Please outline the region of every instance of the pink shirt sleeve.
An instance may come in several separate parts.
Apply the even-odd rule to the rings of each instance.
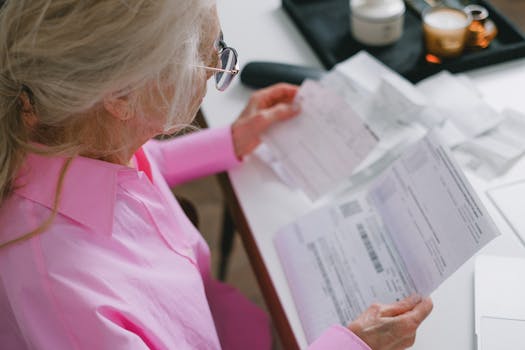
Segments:
[[[324,332],[315,342],[310,345],[309,350],[372,350],[367,344],[348,329],[339,325],[334,325]]]
[[[198,132],[187,135],[174,138],[168,141],[162,141],[152,140],[145,144],[145,148],[150,158],[154,161],[170,187],[184,182],[193,179],[227,170],[240,163],[235,154],[231,132],[231,126],[211,129],[205,129]]]

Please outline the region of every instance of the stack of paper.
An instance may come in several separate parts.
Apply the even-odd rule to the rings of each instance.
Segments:
[[[450,147],[471,139],[492,129],[498,125],[503,119],[501,115],[490,107],[482,98],[473,86],[465,76],[455,76],[448,72],[444,71],[422,81],[417,84],[417,90],[429,98],[430,106],[444,116],[444,120],[447,128],[456,129],[453,135],[461,135],[461,138],[454,139],[449,142]]]
[[[448,151],[434,134],[430,134],[422,140],[407,148],[394,163],[367,185],[329,205],[316,210],[281,229],[275,237],[275,244],[308,341],[312,341],[331,325],[337,322],[345,326],[374,302],[389,303],[399,300],[413,293],[428,295],[467,260],[498,234],[484,207]]]
[[[475,268],[475,330],[477,337],[477,350],[521,350],[525,349],[525,307],[523,301],[525,293],[525,285],[521,276],[525,276],[525,259],[512,257],[480,256],[476,259]]]
[[[350,176],[354,170],[367,156],[377,143],[376,137],[367,127],[360,118],[339,95],[313,81],[307,81],[301,88],[296,98],[297,102],[301,104],[302,112],[300,117],[289,121],[284,125],[275,128],[265,136],[265,142],[281,162],[283,168],[292,179],[294,183],[301,187],[310,198],[316,199]]]
[[[456,156],[463,164],[483,177],[489,179],[501,175],[507,171],[522,157],[525,152],[525,115],[519,112],[508,109],[502,112],[503,119],[500,124],[483,134],[475,138],[470,139],[457,146],[454,150]]]
[[[525,203],[525,180],[522,180],[493,188],[487,191],[489,197],[506,221],[523,244],[525,244],[525,217],[524,213]]]
[[[359,183],[385,168],[409,145],[420,139],[430,130],[436,130],[447,145],[451,147],[462,165],[486,178],[490,178],[504,174],[525,152],[525,115],[510,110],[499,113],[489,106],[467,77],[443,72],[414,85],[364,51],[338,65],[317,84],[309,81],[302,86],[297,98],[302,107],[302,112],[299,117],[276,127],[268,133],[266,140],[269,150],[263,157],[285,181],[303,190],[313,201],[329,192]]]

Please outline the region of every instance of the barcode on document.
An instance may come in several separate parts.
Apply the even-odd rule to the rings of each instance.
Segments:
[[[357,224],[357,228],[361,238],[364,244],[370,258],[377,273],[381,273],[384,270],[382,265],[380,261],[379,260],[378,256],[373,247],[370,240],[368,235],[365,230],[365,229],[362,224]]]
[[[340,205],[340,209],[342,214],[344,218],[347,218],[351,216],[359,213],[362,212],[362,208],[357,200],[354,200]]]

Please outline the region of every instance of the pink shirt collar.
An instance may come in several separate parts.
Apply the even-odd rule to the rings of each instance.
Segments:
[[[112,233],[113,214],[119,175],[126,174],[134,174],[138,177],[138,171],[128,167],[107,162],[83,157],[75,157],[72,162],[64,178],[62,193],[58,209],[59,213],[90,228],[94,231],[108,235]],[[60,172],[65,161],[63,157],[47,157],[29,153],[16,182],[14,193],[52,209],[54,203],[57,184]]]

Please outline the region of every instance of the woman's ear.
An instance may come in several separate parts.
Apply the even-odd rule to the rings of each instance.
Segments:
[[[24,122],[28,127],[34,127],[37,123],[37,118],[35,110],[33,103],[31,103],[31,99],[26,92],[22,92],[19,96],[19,102],[21,111],[21,115]]]
[[[128,120],[132,117],[131,108],[128,99],[125,97],[108,97],[104,99],[103,104],[105,109],[109,114],[118,119],[122,121]]]

